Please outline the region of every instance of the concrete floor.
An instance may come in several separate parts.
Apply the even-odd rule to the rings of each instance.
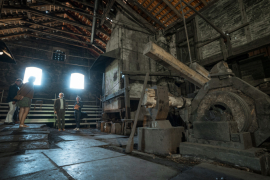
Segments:
[[[222,178],[228,180],[258,180],[256,179],[265,180],[270,178],[253,173],[231,167],[225,167],[217,166],[214,162],[196,161],[185,158],[181,158],[175,159],[163,157],[158,157],[154,155],[142,153],[135,150],[132,154],[125,154],[123,151],[128,139],[126,136],[102,133],[95,129],[82,129],[79,133],[69,129],[64,132],[59,132],[53,128],[41,127],[38,125],[33,125],[30,129],[26,129],[20,131],[14,126],[10,126],[0,125],[0,149],[6,149],[0,153],[0,179],[14,179],[18,180],[31,179],[47,180],[52,179],[99,179],[110,179],[117,180],[121,179],[136,180],[151,179],[155,180],[159,179],[188,180],[200,179],[205,180],[214,180]],[[49,148],[43,147],[42,143],[49,142]],[[28,143],[28,146],[22,146],[23,143]],[[134,139],[136,149],[137,138]]]

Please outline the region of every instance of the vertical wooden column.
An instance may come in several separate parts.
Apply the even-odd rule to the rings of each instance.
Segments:
[[[238,0],[240,10],[242,19],[242,23],[245,24],[243,23],[247,23],[247,16],[243,1],[244,0]],[[251,41],[251,36],[250,25],[249,25],[244,28],[245,30],[245,35],[248,43],[249,42]]]
[[[124,77],[124,89],[125,87],[124,91],[125,90],[124,94],[125,98],[125,119],[130,119],[130,100],[129,85],[129,77],[130,76],[126,75]]]
[[[194,35],[195,47],[196,58],[198,62],[202,59],[203,59],[202,57],[201,50],[202,49],[198,48],[198,42],[200,39],[200,37],[198,25],[198,16],[196,15],[193,22],[194,31]]]

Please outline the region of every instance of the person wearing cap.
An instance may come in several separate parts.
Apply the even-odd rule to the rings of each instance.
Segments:
[[[17,100],[13,98],[17,95],[17,93],[20,89],[20,87],[22,83],[22,79],[18,78],[19,79],[16,79],[15,83],[14,83],[9,87],[8,98],[7,96],[7,101],[9,105],[9,110],[4,123],[7,124],[12,125],[14,124],[13,120],[13,116],[16,109],[16,102]]]

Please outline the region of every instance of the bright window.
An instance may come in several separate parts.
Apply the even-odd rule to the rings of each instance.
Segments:
[[[84,75],[79,73],[72,73],[71,76],[70,84],[70,88],[79,89],[84,89]]]
[[[42,71],[42,69],[34,67],[27,67],[25,70],[25,72],[23,82],[24,83],[28,82],[29,77],[34,76],[36,78],[34,84],[35,85],[41,85]]]

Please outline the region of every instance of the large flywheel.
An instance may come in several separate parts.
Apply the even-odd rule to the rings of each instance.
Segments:
[[[247,132],[252,123],[251,113],[250,109],[248,105],[241,97],[234,93],[227,91],[213,91],[215,92],[210,92],[203,98],[198,107],[196,121],[233,121],[237,122],[239,132]]]

